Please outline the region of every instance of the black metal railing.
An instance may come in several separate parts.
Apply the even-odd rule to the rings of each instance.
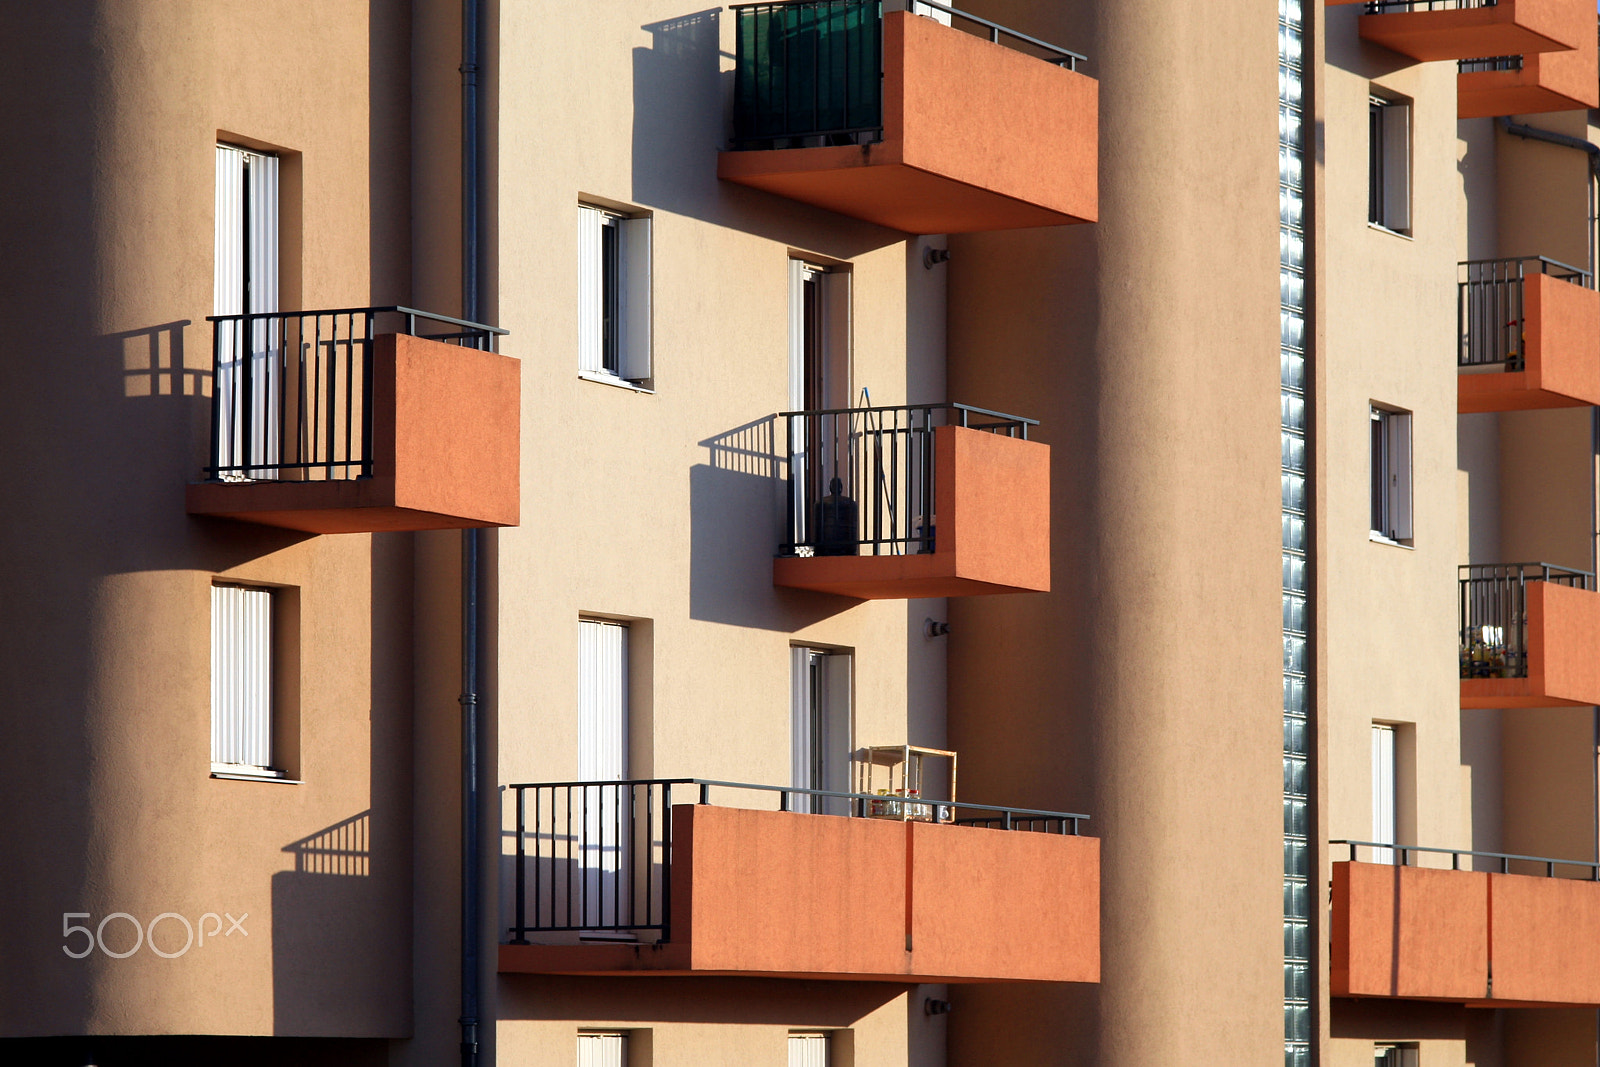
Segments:
[[[901,818],[909,813],[896,805],[917,808],[922,820],[1015,831],[1077,835],[1087,815],[995,806],[692,778],[513,784],[515,812],[511,944],[526,944],[529,933],[597,936],[657,934],[662,942],[671,939],[671,868],[673,856],[671,813],[674,802],[710,805],[714,789],[776,795],[778,809],[865,818]]]
[[[1498,0],[1368,0],[1365,6],[1365,11],[1370,14],[1408,12],[1462,10],[1497,6]]]
[[[1462,74],[1479,72],[1516,71],[1523,69],[1524,57],[1520,55],[1514,55],[1458,60],[1458,73]]]
[[[379,332],[395,332],[491,351],[505,330],[401,306],[213,316],[213,372],[210,464],[204,468],[209,478],[223,480],[345,480],[372,476],[373,386],[372,342]]]
[[[785,425],[788,462],[788,540],[780,545],[779,555],[894,555],[934,553],[937,488],[935,429],[941,425],[954,425],[1025,439],[1037,421],[959,403],[898,407],[874,407],[779,413]]]
[[[740,149],[867,143],[882,138],[882,11],[908,8],[907,0],[799,0],[734,5],[736,65],[733,148]],[[936,11],[950,16],[951,25],[1075,71],[1086,57],[933,0],[910,0],[909,9],[922,15]]]
[[[1540,581],[1594,591],[1596,577],[1589,572],[1551,566],[1544,563],[1462,565],[1459,569],[1460,678],[1513,678],[1528,677],[1527,608],[1527,584]]]
[[[1411,861],[1418,855],[1451,855],[1451,870],[1462,870],[1461,861],[1463,857],[1488,860],[1499,869],[1499,873],[1525,873],[1528,864],[1543,866],[1545,877],[1557,877],[1556,868],[1577,868],[1585,871],[1587,880],[1600,881],[1600,863],[1595,862],[1503,853],[1339,839],[1330,841],[1330,845],[1348,845],[1350,862],[1358,862],[1358,848],[1368,848],[1374,851],[1372,862],[1401,866],[1422,866]],[[1468,870],[1479,869],[1475,863]]]
[[[1591,286],[1589,271],[1540,256],[1531,256],[1461,262],[1458,289],[1459,367],[1502,365],[1509,371],[1523,370],[1526,356],[1524,329],[1525,314],[1524,281],[1529,275],[1544,274],[1584,287]]]

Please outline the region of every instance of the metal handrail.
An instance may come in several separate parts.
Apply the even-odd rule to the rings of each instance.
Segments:
[[[1586,280],[1590,278],[1591,271],[1540,255],[1532,256],[1514,256],[1460,261],[1459,266],[1465,268],[1499,264],[1524,263],[1539,263],[1539,273],[1551,274],[1564,280],[1569,280],[1573,277],[1580,277]]]
[[[1469,73],[1507,71],[1517,71],[1523,69],[1525,62],[1524,56],[1520,54],[1512,55],[1463,59],[1458,61],[1458,73],[1464,74]]]
[[[1501,868],[1500,873],[1509,873],[1510,862],[1527,862],[1545,864],[1546,870],[1545,877],[1555,877],[1554,871],[1557,866],[1588,868],[1591,873],[1590,880],[1600,881],[1600,862],[1563,859],[1538,856],[1424,846],[1408,845],[1347,839],[1330,840],[1329,845],[1347,845],[1350,850],[1350,862],[1357,862],[1357,847],[1389,849],[1400,857],[1399,866],[1408,866],[1409,853],[1447,854],[1452,856],[1452,870],[1460,870],[1460,858],[1464,856],[1499,860]]]
[[[887,803],[905,805],[901,813],[925,812],[925,821],[988,826],[1006,831],[1039,832],[1076,836],[1087,815],[1022,808],[909,798],[896,794],[872,794],[694,778],[525,783],[506,785],[515,795],[514,925],[510,927],[511,944],[527,944],[526,933],[659,932],[662,941],[671,940],[672,788],[692,789],[696,805],[710,805],[712,789],[735,789],[779,794],[779,811],[792,811],[795,797],[843,800],[847,817],[871,817]],[[533,792],[533,870],[534,922],[528,923],[528,793]],[[988,813],[981,818],[955,819],[957,811]]]
[[[936,552],[937,458],[935,431],[941,423],[1025,440],[1038,421],[978,407],[948,402],[932,404],[844,408],[783,412],[787,474],[787,536],[778,546],[779,556],[826,556],[932,554]]]
[[[1530,669],[1527,630],[1527,583],[1541,581],[1587,590],[1595,589],[1595,576],[1590,572],[1538,562],[1499,564],[1469,564],[1458,567],[1460,677],[1466,679],[1527,677]]]
[[[1368,0],[1365,6],[1366,13],[1373,14],[1396,12],[1467,10],[1497,6],[1499,0]]]
[[[1506,371],[1519,371],[1525,368],[1528,339],[1525,335],[1525,279],[1531,274],[1542,274],[1585,288],[1593,286],[1591,272],[1541,255],[1462,261],[1458,265],[1458,367],[1475,368],[1503,365]]]
[[[985,27],[989,32],[989,38],[992,43],[1002,43],[1002,37],[1008,37],[1052,53],[1051,57],[1035,57],[1057,65],[1065,65],[1066,69],[1076,71],[1078,63],[1087,63],[1086,56],[1017,31],[1003,25],[934,0],[901,0],[912,10],[919,6],[935,9]],[[772,0],[728,5],[727,10],[731,11],[772,6]],[[798,6],[805,6],[802,1]]]
[[[241,313],[206,316],[213,329],[210,460],[203,472],[216,480],[348,480],[373,477],[373,348],[380,316],[399,316],[398,333],[494,352],[497,337],[508,334],[505,329],[400,305]],[[434,332],[419,331],[419,322],[438,325]]]

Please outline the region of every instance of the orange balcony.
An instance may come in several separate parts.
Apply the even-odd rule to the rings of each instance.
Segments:
[[[1592,14],[1577,4],[1570,8],[1573,19],[1580,24],[1571,34],[1580,40],[1575,50],[1462,61],[1458,75],[1458,118],[1493,117],[1600,107],[1600,64]]]
[[[1433,849],[1407,849],[1407,863],[1422,853],[1450,854],[1453,866],[1471,865],[1470,856],[1497,872],[1357,862],[1333,863],[1330,982],[1332,996],[1454,1001],[1474,1007],[1600,1006],[1600,961],[1590,948],[1600,936],[1600,886],[1592,863]],[[1530,873],[1502,873],[1514,867]]]
[[[839,804],[839,816],[689,804],[712,786],[777,793],[762,787],[681,781],[512,786],[519,807],[510,941],[498,950],[501,972],[607,975],[723,975],[904,982],[1099,981],[1099,841],[1075,834],[1079,816],[955,807],[954,814],[1015,826],[1010,830],[906,818],[918,807],[931,819],[933,805],[908,804],[869,818],[858,805],[886,804],[881,796],[858,800],[784,795],[785,806]]]
[[[1600,293],[1589,287],[1589,272],[1540,257],[1463,262],[1459,294],[1458,411],[1468,413],[1600,405]]]
[[[1049,447],[1026,438],[1034,421],[955,404],[924,407],[845,409],[833,411],[786,413],[789,460],[790,539],[774,562],[774,585],[865,599],[899,599],[1042,591],[1050,589]]]
[[[1466,565],[1460,568],[1461,661],[1461,706],[1468,708],[1502,708],[1600,705],[1600,661],[1594,653],[1600,646],[1600,597],[1592,574],[1540,564]]]
[[[187,512],[317,533],[397,531],[516,525],[519,520],[519,449],[520,363],[492,351],[494,336],[505,331],[397,308],[216,317],[211,463],[207,480],[187,486]],[[405,332],[377,334],[374,325],[386,316],[396,317]]]
[[[718,177],[909,233],[948,233],[1093,222],[1097,217],[1098,82],[1074,70],[1081,57],[960,12],[949,25],[901,10],[877,15],[878,0],[805,0],[786,4],[749,4],[738,7],[735,148],[719,154]]]
[[[1455,60],[1564,51],[1581,47],[1583,42],[1575,12],[1581,10],[1588,0],[1381,0],[1367,5],[1368,13],[1359,16],[1360,37],[1420,61]],[[1329,5],[1362,2],[1358,0],[1328,0]],[[1586,33],[1594,35],[1593,11]]]

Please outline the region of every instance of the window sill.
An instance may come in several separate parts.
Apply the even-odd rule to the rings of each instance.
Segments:
[[[1415,550],[1414,544],[1398,541],[1387,537],[1378,533],[1369,531],[1369,541],[1375,543],[1403,549],[1411,551]]]
[[[209,776],[213,779],[222,780],[251,781],[284,784],[302,784],[301,780],[289,778],[284,772],[277,772],[263,769],[258,771],[246,768],[226,769],[226,765],[214,765]]]
[[[1367,227],[1372,230],[1409,241],[1415,240],[1410,233],[1396,230],[1368,221]]]
[[[632,381],[611,375],[580,371],[578,377],[582,380],[594,382],[648,395],[654,395],[655,390]]]

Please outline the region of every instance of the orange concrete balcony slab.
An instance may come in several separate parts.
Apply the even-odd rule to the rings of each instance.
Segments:
[[[1527,677],[1497,678],[1463,678],[1460,682],[1460,701],[1463,708],[1508,708],[1600,705],[1600,609],[1600,593],[1547,581],[1529,581],[1525,587]]]
[[[1458,74],[1458,118],[1493,117],[1594,108],[1600,106],[1600,50],[1597,46],[1594,15],[1575,4],[1570,10],[1577,26],[1571,34],[1580,41],[1574,50],[1531,54],[1521,57],[1521,69],[1464,71]]]
[[[882,139],[871,144],[725,151],[719,154],[718,177],[909,233],[923,234],[978,231],[1092,222],[1098,218],[1098,83],[1089,77],[906,11],[882,15]]]
[[[890,555],[845,555],[783,556],[774,560],[774,585],[864,599],[901,599],[1045,591],[1050,590],[1050,488],[1049,447],[1041,443],[959,426],[934,427],[936,535],[933,552]]]
[[[372,476],[360,478],[191,483],[186,492],[187,512],[316,533],[370,532],[508,526],[519,523],[520,401],[520,362],[504,355],[401,334],[383,334],[373,340]]]
[[[1333,864],[1331,993],[1341,997],[1382,997],[1452,1001],[1480,1008],[1600,1006],[1600,957],[1592,949],[1600,935],[1600,883],[1586,878],[1549,877],[1341,862]]]
[[[1600,292],[1547,274],[1531,274],[1523,279],[1522,369],[1466,372],[1458,375],[1458,412],[1471,413],[1600,405]]]
[[[1484,997],[1488,990],[1488,889],[1487,874],[1357,862],[1337,862],[1332,865],[1332,935],[1330,961],[1331,995],[1466,1000]]]
[[[1583,44],[1574,12],[1582,8],[1588,0],[1500,0],[1492,6],[1469,6],[1464,2],[1429,10],[1420,1],[1410,10],[1400,3],[1374,14],[1359,16],[1359,37],[1420,61],[1459,60],[1493,56],[1557,52],[1578,48]],[[1593,11],[1587,34],[1594,36]],[[1329,4],[1359,2],[1355,0],[1329,0]]]
[[[665,941],[631,943],[500,945],[500,972],[612,975],[706,975],[906,982],[1099,981],[1099,842],[1089,837],[926,823],[680,804],[672,808],[670,933]]]

